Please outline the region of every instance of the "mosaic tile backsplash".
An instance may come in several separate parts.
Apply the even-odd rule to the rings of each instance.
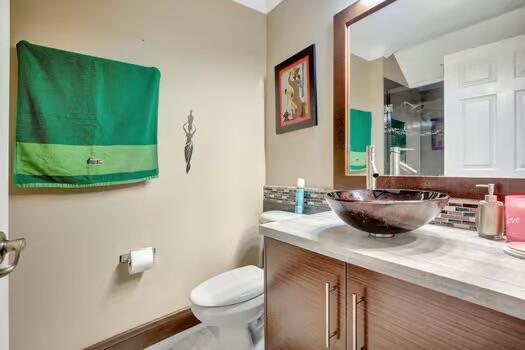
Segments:
[[[478,205],[478,201],[474,200],[453,198],[449,202],[449,204],[431,224],[476,231],[476,216]],[[264,187],[264,211],[275,210],[293,211],[295,204],[295,187],[291,186],[279,186],[269,185]],[[333,191],[329,189],[313,188],[305,188],[305,213],[310,214],[331,210],[324,198],[327,192]]]
[[[264,186],[264,210],[277,210],[294,211],[296,193],[296,188],[292,186]],[[305,203],[305,213],[309,214],[331,210],[324,198],[326,194],[331,190],[316,188],[305,188],[305,197],[304,195]]]
[[[476,218],[479,202],[475,200],[461,199],[451,198],[448,205],[441,213],[431,224],[458,228],[476,231]]]

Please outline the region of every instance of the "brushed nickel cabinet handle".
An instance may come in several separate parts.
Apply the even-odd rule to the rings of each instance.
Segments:
[[[0,232],[0,265],[9,253],[14,253],[15,255],[13,262],[5,267],[0,267],[0,278],[6,276],[12,272],[16,267],[19,261],[20,255],[26,244],[24,239],[8,240],[4,232]]]
[[[360,298],[359,301],[356,293],[352,293],[352,350],[357,350],[358,343],[357,340],[357,308],[358,304],[365,300],[364,298]]]
[[[337,331],[333,332],[332,333],[330,327],[331,313],[331,293],[337,290],[337,287],[333,287],[332,289],[330,283],[325,283],[325,347],[326,349],[330,349],[330,342],[331,338],[337,335]]]
[[[330,283],[325,283],[325,348],[328,349],[330,348],[330,320],[331,316],[330,307]]]

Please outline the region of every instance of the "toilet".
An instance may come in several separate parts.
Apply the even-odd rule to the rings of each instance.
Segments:
[[[273,210],[271,211],[267,211],[262,213],[259,217],[259,222],[262,224],[279,221],[281,221],[293,219],[304,215],[302,214],[297,214],[292,212],[288,212],[277,210]]]
[[[213,333],[217,340],[219,350],[248,350],[255,349],[262,339],[264,304],[264,273],[262,269],[252,265],[243,267],[228,271],[213,277],[197,286],[190,294],[190,307],[195,316]]]
[[[192,290],[190,297],[190,306],[193,313],[212,333],[217,341],[217,350],[264,350],[264,271],[258,267],[251,265],[224,272],[205,281]],[[297,216],[297,214],[279,211],[271,211],[260,214],[259,223],[266,223],[291,219]]]

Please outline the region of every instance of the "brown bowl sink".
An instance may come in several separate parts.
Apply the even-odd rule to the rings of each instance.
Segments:
[[[332,210],[346,223],[355,228],[369,233],[375,237],[393,237],[394,235],[412,231],[432,221],[448,203],[450,197],[447,194],[429,191],[385,189],[361,190],[337,191],[328,193],[326,197],[328,203]]]

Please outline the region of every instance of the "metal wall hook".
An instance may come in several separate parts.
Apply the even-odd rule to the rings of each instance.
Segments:
[[[0,232],[0,264],[4,261],[5,257],[10,253],[14,253],[15,255],[13,262],[5,267],[0,268],[0,278],[6,276],[12,272],[16,267],[18,263],[21,253],[26,245],[25,239],[8,240],[6,235],[4,232]]]

